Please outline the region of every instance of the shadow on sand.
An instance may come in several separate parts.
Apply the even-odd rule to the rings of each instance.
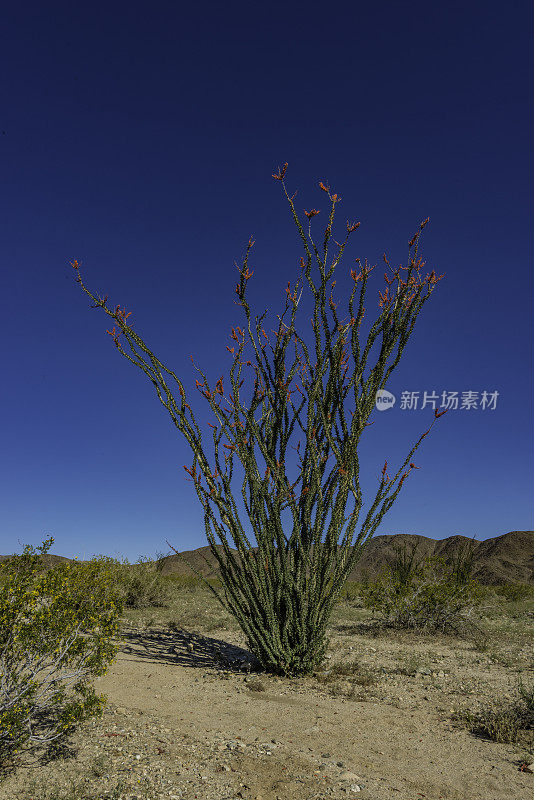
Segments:
[[[237,673],[257,673],[266,671],[252,653],[245,649],[224,641],[181,629],[151,629],[142,631],[125,628],[120,635],[120,651],[131,654],[139,660],[154,661],[194,668],[211,669]]]

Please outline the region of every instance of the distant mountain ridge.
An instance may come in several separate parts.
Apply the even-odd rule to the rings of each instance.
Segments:
[[[437,540],[414,534],[379,535],[368,541],[364,548],[360,559],[350,574],[349,580],[361,580],[364,573],[373,579],[395,554],[395,548],[406,544],[409,552],[414,543],[418,543],[416,558],[420,559],[429,556],[438,556],[448,559],[457,557],[463,547],[472,543],[474,552],[473,565],[473,577],[484,585],[500,585],[507,582],[518,582],[534,584],[534,531],[513,531],[494,538],[478,541],[459,535]],[[219,565],[209,546],[203,547],[181,553],[182,557],[206,578],[219,576]],[[173,554],[159,559],[162,574],[196,575],[177,555]],[[66,557],[50,554],[40,556],[45,569],[66,561],[75,561]],[[0,562],[9,559],[10,555],[1,555]],[[237,550],[231,547],[231,552],[237,557]],[[219,552],[223,550],[222,545],[216,545]]]

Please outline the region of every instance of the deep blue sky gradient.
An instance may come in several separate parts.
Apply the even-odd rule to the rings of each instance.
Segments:
[[[230,371],[230,328],[245,321],[234,291],[249,237],[255,237],[247,296],[254,315],[268,309],[269,330],[284,307],[286,282],[294,286],[303,249],[281,186],[270,175],[287,160],[286,184],[302,219],[304,209],[322,209],[311,228],[320,242],[330,206],[317,181],[326,181],[343,199],[336,207],[335,239],[342,240],[347,220],[362,222],[336,272],[338,312],[345,319],[356,256],[376,264],[385,251],[393,264],[406,263],[407,243],[423,218],[430,217],[421,248],[428,267],[446,275],[426,305],[388,388],[399,398],[393,410],[374,413],[361,445],[362,484],[367,502],[374,496],[384,459],[397,466],[433,418],[432,409],[400,409],[402,391],[499,391],[496,409],[453,410],[439,419],[414,459],[418,466],[377,533],[415,533],[439,539],[458,533],[482,539],[534,527],[532,487],[532,289],[532,20],[527,3],[334,3],[303,6],[299,3],[28,3],[3,8],[1,36],[0,154],[2,178],[2,429],[0,553],[13,553],[53,535],[52,553],[82,558],[101,553],[130,560],[168,552],[166,538],[180,551],[205,546],[203,510],[182,465],[191,465],[192,455],[145,375],[119,355],[106,331],[110,320],[80,290],[69,262],[78,258],[87,287],[133,312],[129,321],[158,357],[181,377],[212,454],[209,404],[196,391],[190,353],[212,383]],[[305,287],[297,329],[310,335],[311,294]],[[384,267],[375,269],[366,305],[375,316]]]

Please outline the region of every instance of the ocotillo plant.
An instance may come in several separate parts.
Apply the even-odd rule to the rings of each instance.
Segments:
[[[331,207],[320,255],[311,233],[311,221],[319,210],[304,211],[309,223],[307,237],[284,182],[287,163],[272,176],[281,183],[306,254],[300,260],[301,274],[292,293],[288,282],[286,301],[273,348],[261,324],[267,312],[255,320],[255,333],[246,296],[247,283],[253,274],[248,267],[249,254],[254,242],[251,236],[235,291],[246,316],[248,337],[239,326],[231,332],[233,363],[230,372],[231,393],[226,398],[222,375],[212,389],[205,374],[192,362],[204,381],[195,386],[208,402],[219,425],[208,423],[213,430],[214,458],[213,467],[201,443],[201,432],[177,374],[163,365],[126,321],[131,313],[120,307],[107,308],[107,297],[94,296],[82,282],[79,262],[71,262],[83,289],[116,323],[110,333],[119,352],[147,374],[178,430],[186,437],[194,455],[191,468],[186,467],[204,510],[206,537],[219,565],[224,597],[206,582],[221,604],[235,617],[246,636],[248,646],[267,671],[288,675],[308,675],[321,660],[327,647],[326,626],[335,603],[364,546],[394,502],[406,478],[415,467],[411,458],[442,412],[436,411],[431,425],[414,446],[393,478],[388,477],[386,460],[375,497],[353,545],[352,540],[362,505],[359,477],[358,443],[374,406],[377,392],[384,388],[405,347],[424,304],[440,279],[433,271],[422,279],[420,271],[425,264],[418,255],[419,238],[428,218],[409,242],[408,264],[393,269],[384,254],[386,287],[379,295],[380,314],[371,328],[363,349],[358,334],[365,313],[364,300],[371,267],[357,259],[358,269],[351,269],[353,287],[349,302],[350,320],[343,325],[338,319],[332,293],[336,282],[332,280],[329,304],[334,324],[328,322],[325,291],[349,239],[360,223],[347,224],[346,237],[328,268],[327,255],[338,196],[320,181],[319,188],[328,195]],[[304,276],[316,300],[313,319],[316,361],[312,367],[306,344],[295,330],[295,316],[303,292],[297,293]],[[241,494],[258,545],[253,549],[242,526],[231,488],[234,458],[239,458],[245,473]],[[286,472],[286,452],[296,424],[306,439],[302,457],[298,441],[300,473],[292,483]],[[254,370],[254,394],[249,405],[240,396],[244,366]],[[379,336],[380,352],[367,377],[363,378],[372,346]],[[290,508],[292,519],[291,535],[285,535],[281,512]],[[348,423],[343,404],[352,389],[355,408]],[[288,371],[285,361],[286,351],[293,341],[296,357]],[[256,364],[242,358],[245,345],[251,342]],[[312,250],[319,269],[319,280],[312,279]],[[171,377],[176,382],[180,396],[177,401],[169,387]],[[355,510],[345,517],[349,495],[355,499]],[[355,369],[349,377],[348,337]],[[225,531],[230,531],[238,556],[230,549]],[[125,336],[130,352],[126,352],[118,337]],[[327,476],[327,462],[333,454],[335,462]],[[272,366],[265,351],[268,343],[273,357]],[[325,542],[320,542],[330,513]],[[283,321],[291,306],[290,325]],[[298,375],[301,385],[289,388]],[[353,300],[359,287],[357,311]],[[257,420],[254,413],[261,406],[261,417]],[[297,408],[291,397],[298,391]],[[304,423],[299,413],[306,406]],[[337,545],[345,524],[342,545]],[[217,547],[215,533],[222,542]]]

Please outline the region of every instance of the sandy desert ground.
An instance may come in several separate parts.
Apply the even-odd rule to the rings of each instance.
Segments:
[[[128,610],[123,613],[117,657],[106,675],[95,680],[95,689],[109,697],[103,717],[82,723],[58,758],[32,767],[20,767],[0,784],[0,800],[129,800],[145,798],[192,800],[323,800],[391,800],[533,800],[534,776],[523,767],[534,760],[534,730],[522,730],[516,743],[499,743],[471,731],[461,715],[515,702],[519,677],[530,688],[534,681],[534,602],[488,602],[479,623],[484,632],[463,637],[380,630],[358,600],[339,602],[330,621],[330,647],[321,669],[308,678],[278,678],[262,672],[246,650],[240,628],[204,587],[179,587],[177,583],[168,607]]]

